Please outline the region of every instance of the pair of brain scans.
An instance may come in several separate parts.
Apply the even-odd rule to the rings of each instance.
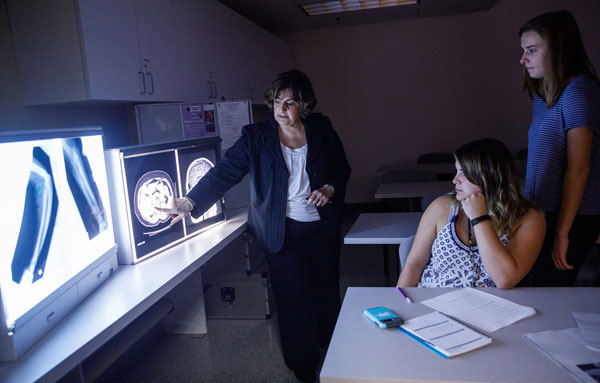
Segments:
[[[171,225],[171,217],[157,210],[156,207],[168,207],[173,198],[179,198],[189,192],[196,184],[213,167],[217,160],[217,152],[215,148],[203,149],[194,147],[131,157],[124,160],[130,199],[132,226],[138,258],[195,232],[208,225],[222,219],[223,207],[220,200],[199,218],[188,216],[183,224]]]

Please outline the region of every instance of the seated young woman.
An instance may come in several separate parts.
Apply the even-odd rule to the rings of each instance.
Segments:
[[[481,139],[464,145],[455,152],[457,174],[452,181],[455,186],[455,193],[439,197],[431,203],[422,216],[412,247],[398,281],[398,287],[495,287],[503,289],[512,288],[525,277],[533,265],[542,246],[546,226],[543,214],[539,208],[521,195],[515,164],[509,151],[503,143],[495,139]]]

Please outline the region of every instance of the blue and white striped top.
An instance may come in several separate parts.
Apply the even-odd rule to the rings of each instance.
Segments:
[[[528,135],[528,153],[526,183],[526,196],[537,204],[546,212],[559,212],[561,203],[563,181],[567,165],[567,131],[572,128],[579,127],[588,127],[594,132],[590,173],[577,214],[581,215],[600,214],[600,87],[594,80],[583,77],[575,77],[565,88],[554,106],[550,109],[546,109],[546,103],[536,95],[533,107],[533,116]]]

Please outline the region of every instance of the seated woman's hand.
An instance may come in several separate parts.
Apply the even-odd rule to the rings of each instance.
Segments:
[[[324,186],[319,189],[315,190],[311,193],[307,199],[307,204],[313,204],[316,206],[323,206],[328,203],[332,193],[328,187]]]
[[[488,214],[486,201],[484,195],[481,193],[474,193],[461,201],[463,209],[468,218],[472,220],[472,219]]]
[[[190,213],[193,208],[193,204],[189,198],[186,197],[182,198],[174,198],[170,200],[167,207],[155,207],[155,209],[168,215],[173,218],[169,226],[171,226],[183,219],[187,215]]]

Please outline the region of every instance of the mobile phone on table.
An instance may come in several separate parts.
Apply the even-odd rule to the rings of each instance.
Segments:
[[[405,321],[392,311],[385,307],[381,306],[379,307],[370,308],[364,310],[364,315],[381,328],[397,327]]]

